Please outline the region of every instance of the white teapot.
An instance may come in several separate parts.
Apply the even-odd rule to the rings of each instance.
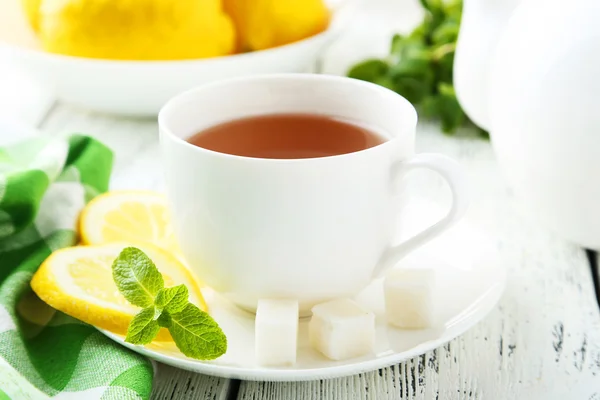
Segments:
[[[519,203],[528,214],[564,237],[588,248],[600,249],[600,0],[464,0],[463,19],[456,51],[454,81],[459,101],[471,119],[490,132],[492,143],[501,168]]]

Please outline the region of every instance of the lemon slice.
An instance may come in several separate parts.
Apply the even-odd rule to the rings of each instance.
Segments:
[[[112,278],[112,264],[122,250],[129,244],[113,243],[104,245],[88,246],[80,246],[62,249],[55,252],[46,259],[32,278],[31,286],[36,294],[45,302],[56,309],[92,325],[118,334],[125,335],[130,321],[141,309],[130,304],[119,292]],[[149,256],[163,276],[166,288],[184,283],[189,291],[189,300],[203,310],[207,308],[199,288],[190,272],[176,257],[152,244],[136,245]],[[156,340],[172,340],[166,329],[161,329]]]
[[[88,204],[82,212],[80,220],[80,230],[83,244],[90,244],[94,245],[115,242],[150,243],[169,251],[179,254],[179,249],[171,225],[165,198],[160,194],[148,191],[111,191],[97,197]]]

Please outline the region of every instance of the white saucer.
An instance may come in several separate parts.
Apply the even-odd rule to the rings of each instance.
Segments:
[[[319,354],[309,346],[307,334],[308,319],[300,320],[297,363],[291,367],[262,367],[256,364],[254,352],[254,315],[237,308],[210,289],[203,290],[211,314],[220,325],[228,338],[228,349],[226,354],[216,360],[207,362],[188,358],[181,354],[173,344],[156,343],[145,347],[132,345],[124,342],[123,337],[103,331],[110,338],[136,352],[163,363],[199,373],[235,379],[270,381],[295,381],[324,379],[352,375],[392,365],[414,357],[436,348],[465,332],[486,316],[494,307],[500,298],[504,289],[506,278],[494,241],[465,221],[404,259],[400,265],[418,268],[434,268],[436,272],[435,302],[437,327],[423,330],[401,330],[386,325],[383,316],[382,280],[375,281],[356,297],[357,301],[374,311],[377,316],[376,348],[373,354],[344,361],[332,361]],[[408,225],[421,227],[440,213],[438,208],[424,205],[420,200],[408,207],[403,214],[407,219],[420,222]]]

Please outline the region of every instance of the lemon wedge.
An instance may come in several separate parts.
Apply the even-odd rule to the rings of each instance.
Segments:
[[[130,304],[119,292],[112,278],[112,264],[122,250],[131,244],[112,243],[103,245],[70,247],[56,251],[46,259],[32,278],[31,287],[39,298],[54,308],[92,325],[125,336],[130,321],[141,309]],[[177,258],[166,251],[150,244],[135,245],[146,253],[153,261],[163,276],[166,288],[181,284],[187,285],[190,301],[206,312],[207,307],[196,281],[190,272]],[[155,340],[162,341],[172,340],[170,334],[163,327]]]
[[[80,219],[80,231],[83,244],[89,244],[94,245],[115,242],[150,243],[169,251],[179,254],[179,248],[176,241],[168,213],[165,196],[149,191],[112,191],[101,195],[92,200],[82,211]]]

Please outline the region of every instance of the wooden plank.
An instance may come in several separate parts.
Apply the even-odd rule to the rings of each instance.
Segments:
[[[286,399],[449,399],[590,399],[600,396],[600,315],[596,301],[590,269],[584,251],[520,216],[514,207],[512,196],[502,182],[489,142],[475,139],[458,139],[442,135],[434,125],[421,124],[418,135],[418,151],[437,151],[456,158],[468,169],[473,188],[473,202],[468,218],[497,237],[497,243],[509,272],[508,287],[499,306],[483,321],[467,333],[438,349],[399,365],[373,372],[346,378],[311,382],[285,383],[242,382],[239,394],[239,400]],[[414,173],[410,183],[419,194],[446,201],[449,195],[441,179],[428,171]]]
[[[587,253],[588,258],[594,279],[596,295],[599,306],[600,306],[600,279],[599,258],[598,260],[599,255],[597,251],[592,250],[588,250]]]
[[[151,400],[184,400],[188,399],[217,400],[226,400],[231,380],[193,373],[169,366],[163,364],[157,363],[154,384]]]
[[[44,134],[57,135],[73,133],[85,133],[98,139],[112,148],[115,153],[115,163],[110,187],[121,189],[150,189],[159,190],[162,186],[162,175],[158,145],[158,131],[155,119],[120,118],[77,109],[70,106],[58,104],[49,112],[40,128]],[[226,398],[230,385],[230,380],[202,375],[182,370],[157,363],[152,399],[208,399],[220,400]]]

